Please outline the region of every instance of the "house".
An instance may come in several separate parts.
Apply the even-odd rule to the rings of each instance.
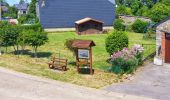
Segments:
[[[37,9],[37,15],[39,18],[41,25],[45,28],[73,28],[75,25],[75,21],[80,20],[84,18],[89,17],[93,19],[99,20],[103,22],[104,22],[104,26],[112,26],[113,22],[115,18],[115,0],[38,0]]]
[[[100,21],[90,18],[87,17],[87,18],[82,19],[75,22],[76,33],[79,35],[86,34],[91,34],[102,33],[103,29],[103,24],[105,24],[101,21]]]
[[[164,63],[170,63],[170,15],[169,17],[162,21],[156,25],[156,53],[157,51],[156,56],[154,60],[154,63],[158,65],[162,65]]]
[[[1,3],[0,4],[0,20],[2,20],[2,16],[3,14],[8,12],[8,10],[7,3],[3,2]]]
[[[25,2],[23,2],[19,4],[15,4],[14,7],[16,7],[18,11],[18,18],[23,15],[27,14],[29,9],[29,4]]]

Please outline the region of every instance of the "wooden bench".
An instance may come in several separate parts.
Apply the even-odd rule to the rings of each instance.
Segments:
[[[53,57],[52,59],[48,64],[49,68],[51,69],[58,68],[62,68],[62,70],[66,71],[67,69],[67,64],[68,60],[66,59],[57,58]]]

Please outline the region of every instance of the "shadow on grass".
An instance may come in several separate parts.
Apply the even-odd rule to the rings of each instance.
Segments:
[[[25,50],[19,50],[16,52],[10,52],[16,55],[28,55],[33,58],[35,57],[34,53],[32,52],[30,51],[32,50],[27,49]],[[50,52],[38,52],[37,54],[37,58],[46,58],[47,56],[47,58],[51,56],[53,54]]]
[[[79,68],[79,73],[82,74],[90,74],[90,68]],[[94,74],[94,69],[92,69],[93,72],[92,73]]]

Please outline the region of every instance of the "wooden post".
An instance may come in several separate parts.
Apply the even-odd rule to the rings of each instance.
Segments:
[[[93,74],[92,63],[92,48],[90,46],[90,74],[92,75]]]
[[[79,74],[79,66],[78,61],[79,63],[78,52],[78,47],[76,50],[76,60],[77,70]]]

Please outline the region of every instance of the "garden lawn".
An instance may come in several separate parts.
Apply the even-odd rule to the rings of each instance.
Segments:
[[[107,36],[107,34],[103,34],[87,35],[79,36],[74,33],[76,32],[58,32],[54,33],[49,33],[48,35],[49,39],[48,43],[47,43],[39,48],[38,49],[39,55],[38,53],[39,58],[35,58],[37,59],[31,57],[31,52],[29,51],[27,55],[22,55],[16,56],[11,54],[7,54],[0,56],[0,66],[4,67],[29,74],[46,77],[49,78],[62,81],[80,85],[90,87],[96,88],[100,88],[104,86],[112,84],[112,83],[120,81],[119,77],[111,73],[106,72],[110,66],[106,61],[109,57],[109,56],[105,49],[105,40]],[[65,48],[64,44],[67,39],[72,39],[70,38],[84,39],[93,40],[96,44],[96,45],[93,49],[93,68],[95,69],[95,73],[93,76],[89,75],[78,74],[75,67],[75,57],[72,52],[71,52]],[[69,70],[65,72],[55,71],[48,68],[47,63],[52,55],[59,57],[59,56],[63,58],[68,58],[69,64],[68,66]],[[130,47],[134,44],[155,44],[155,40],[144,40],[143,38],[143,34],[133,33],[127,33],[129,37],[129,47]],[[28,49],[30,50],[30,47]]]

